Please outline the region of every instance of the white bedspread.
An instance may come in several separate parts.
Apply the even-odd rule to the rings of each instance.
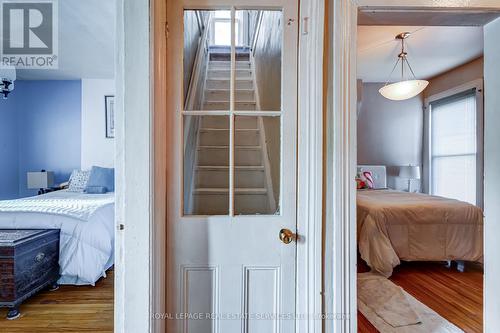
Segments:
[[[64,195],[60,192],[56,192],[51,196],[42,196],[23,198],[15,200],[6,200],[0,201],[0,213],[12,212],[21,213],[44,213],[71,217],[84,221],[88,221],[95,212],[100,208],[106,205],[114,205],[114,197],[107,195],[102,196],[88,195],[84,196],[80,195],[76,197],[67,194],[72,192],[63,191]]]
[[[59,261],[61,273],[60,284],[93,285],[100,277],[105,276],[105,271],[113,264],[114,256],[114,193],[102,194],[89,194],[70,192],[64,190],[49,193],[44,195],[14,200],[0,201],[0,229],[60,229],[60,254]]]

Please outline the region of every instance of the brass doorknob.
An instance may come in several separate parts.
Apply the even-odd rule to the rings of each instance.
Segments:
[[[290,243],[297,238],[296,234],[294,234],[291,230],[287,229],[281,229],[279,235],[280,240],[285,244],[289,244]]]

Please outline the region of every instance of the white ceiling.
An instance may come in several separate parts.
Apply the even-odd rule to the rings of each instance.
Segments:
[[[483,27],[458,27],[428,26],[424,27],[408,26],[358,26],[358,45],[357,64],[358,78],[366,82],[386,82],[401,49],[401,42],[394,37],[399,33],[407,31],[413,33],[405,42],[409,62],[418,79],[428,79],[477,58],[483,54]],[[400,76],[400,71],[393,72],[392,82]]]
[[[59,2],[59,70],[17,70],[18,79],[31,80],[62,80],[88,78],[114,78],[114,70],[115,19],[116,5],[115,0],[65,0]]]

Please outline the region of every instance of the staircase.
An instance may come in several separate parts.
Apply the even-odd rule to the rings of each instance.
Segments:
[[[229,116],[200,116],[197,134],[193,176],[192,193],[189,204],[191,212],[197,215],[227,215],[229,208]],[[262,117],[235,116],[235,148],[234,159],[235,169],[234,174],[235,192],[234,211],[235,215],[244,214],[272,214],[276,213],[276,207],[270,174],[269,160],[267,153],[265,134]],[[208,63],[202,100],[203,110],[229,110],[230,104],[230,54],[228,49],[214,48],[209,51]],[[238,48],[236,54],[235,110],[258,110],[258,105],[255,90],[255,76],[248,48]]]

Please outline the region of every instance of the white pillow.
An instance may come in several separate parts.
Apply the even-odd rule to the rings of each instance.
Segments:
[[[85,171],[81,170],[74,170],[71,175],[70,178],[69,182],[68,191],[73,192],[84,192],[85,188],[86,188],[90,173],[90,171],[89,170]]]

